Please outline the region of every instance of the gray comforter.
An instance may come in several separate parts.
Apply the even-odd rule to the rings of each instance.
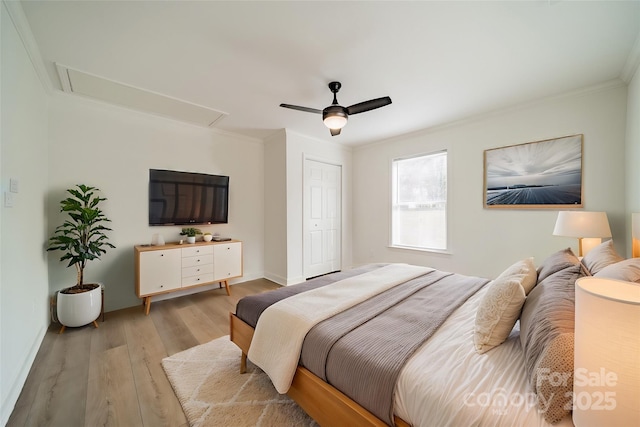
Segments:
[[[396,382],[402,368],[408,359],[437,329],[451,313],[489,281],[484,279],[437,271],[433,271],[418,278],[408,281],[320,323],[310,330],[303,344],[300,363],[316,375],[332,385],[388,424],[393,425],[393,399]]]
[[[397,286],[320,323],[311,329],[305,338],[299,363],[389,424],[393,425],[393,404],[395,385],[401,369],[414,352],[432,335],[451,313],[489,281],[485,279],[434,270],[424,275]],[[236,308],[236,315],[254,328],[260,315],[271,304],[287,297],[381,267],[385,264],[373,264],[361,268],[325,276],[296,285],[241,299]]]

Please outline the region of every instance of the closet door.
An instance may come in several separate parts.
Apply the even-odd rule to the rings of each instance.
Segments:
[[[304,169],[303,222],[303,269],[304,277],[308,278],[340,270],[341,266],[341,174],[342,170],[341,166],[326,163],[307,159]]]

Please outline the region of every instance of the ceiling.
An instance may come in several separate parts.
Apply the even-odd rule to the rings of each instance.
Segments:
[[[116,82],[227,113],[212,127],[263,139],[282,127],[315,138],[352,146],[380,140],[617,79],[628,81],[640,59],[640,1],[565,1],[549,0],[528,2],[443,2],[283,1],[279,2],[163,1],[22,1],[22,7],[54,88],[62,90],[55,63]],[[343,84],[337,99],[343,107],[377,97],[391,96],[392,105],[350,117],[341,135],[332,138],[318,115],[280,108],[280,102],[321,109],[333,101],[327,84],[335,79]]]

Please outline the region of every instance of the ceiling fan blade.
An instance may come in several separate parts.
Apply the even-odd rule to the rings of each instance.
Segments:
[[[330,132],[332,136],[335,136],[340,135],[341,129],[330,129]]]
[[[280,107],[282,107],[301,111],[313,113],[322,114],[322,110],[307,107],[292,105],[282,103],[284,104],[280,104]]]
[[[388,97],[384,97],[362,102],[351,106],[347,107],[347,111],[349,115],[357,114],[379,108],[387,105],[392,103],[391,98],[387,96]]]

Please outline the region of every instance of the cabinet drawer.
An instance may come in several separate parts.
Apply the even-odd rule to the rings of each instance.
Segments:
[[[182,268],[188,267],[192,267],[200,265],[211,264],[213,263],[213,259],[212,255],[207,255],[203,256],[182,257]]]
[[[207,246],[199,246],[184,248],[182,248],[182,257],[190,257],[195,256],[208,255],[213,254],[213,246],[209,245]]]
[[[203,274],[195,276],[187,277],[183,277],[182,280],[182,285],[183,287],[196,285],[211,282],[213,281],[213,273],[206,273],[208,274]]]
[[[184,267],[182,270],[182,278],[200,275],[208,273],[213,273],[213,263],[209,264],[197,265],[193,267]]]

